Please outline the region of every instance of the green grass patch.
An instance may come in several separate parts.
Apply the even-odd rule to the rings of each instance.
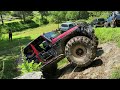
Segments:
[[[111,74],[110,79],[120,79],[120,65],[116,65],[118,66],[113,67]]]
[[[1,32],[3,33],[7,33],[10,28],[13,32],[21,31],[25,29],[32,28],[40,27],[39,26],[39,24],[36,24],[34,21],[30,20],[28,21],[25,22],[25,23],[22,21],[16,21],[15,23],[15,21],[8,23],[4,23],[4,25],[0,25]]]
[[[60,69],[64,67],[69,64],[69,60],[68,62],[67,58],[65,58],[59,62],[58,63],[58,68]]]
[[[18,72],[14,69],[17,67],[15,63],[16,59],[19,57],[20,51],[21,46],[23,46],[23,47],[27,45],[29,42],[36,38],[40,35],[46,32],[53,30],[54,30],[59,26],[56,24],[50,24],[48,25],[44,25],[40,27],[36,28],[25,29],[24,31],[16,32],[13,33],[13,41],[11,42],[8,41],[8,34],[3,34],[2,36],[2,40],[0,42],[1,43],[0,46],[0,74],[1,76],[1,72],[3,65],[2,67],[2,62],[4,59],[5,66],[4,64],[5,69],[3,73],[3,75],[2,79],[10,79],[15,77],[21,74],[19,73],[21,72]]]
[[[109,28],[111,27],[107,28],[103,27],[104,28],[95,28],[95,33],[98,38],[99,38],[99,42],[102,43],[110,42],[111,41],[116,42],[119,47],[120,47],[120,27],[114,28]]]
[[[13,33],[13,41],[11,42],[8,41],[8,34],[3,34],[2,36],[2,40],[0,42],[1,43],[0,46],[0,72],[2,69],[2,63],[1,63],[4,59],[5,63],[5,68],[2,79],[8,79],[16,77],[16,76],[20,75],[20,73],[16,71],[15,72],[16,64],[15,66],[15,61],[18,57],[20,53],[20,47],[23,46],[23,47],[25,46],[31,41],[36,38],[40,35],[46,32],[48,32],[54,30],[58,28],[58,24],[47,24],[49,25],[44,25],[40,27],[27,29],[24,29],[24,31],[14,32]],[[99,42],[102,43],[108,42],[111,41],[116,42],[120,47],[120,28],[106,28],[102,27],[104,28],[95,28],[95,33],[99,39]],[[62,68],[63,67],[67,64],[68,64],[68,62],[66,58],[62,60],[58,63],[58,68]]]

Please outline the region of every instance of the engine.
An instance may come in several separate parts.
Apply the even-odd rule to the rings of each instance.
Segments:
[[[55,49],[52,48],[50,49],[49,50],[44,52],[40,54],[39,55],[41,59],[45,62],[48,61],[57,55],[57,53]]]

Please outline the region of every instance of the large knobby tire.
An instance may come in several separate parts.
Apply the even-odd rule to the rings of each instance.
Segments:
[[[57,70],[57,64],[52,64],[54,65],[51,65],[48,67],[42,70],[43,76],[44,78],[49,79],[53,78],[56,74]]]
[[[83,36],[77,36],[75,37],[74,37],[68,41],[68,42],[65,47],[65,53],[69,61],[71,61],[71,62],[73,66],[84,67],[89,66],[87,65],[91,64],[91,62],[95,59],[96,55],[96,49],[92,40],[87,37]]]

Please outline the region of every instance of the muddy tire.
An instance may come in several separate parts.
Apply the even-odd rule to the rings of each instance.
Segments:
[[[42,70],[43,76],[44,78],[49,79],[53,78],[56,74],[57,70],[57,64],[54,64]]]
[[[96,49],[92,40],[84,36],[78,36],[74,37],[68,41],[68,42],[65,47],[65,54],[67,57],[70,62],[71,60],[71,62],[73,66],[84,67],[88,66],[93,61],[96,56]]]

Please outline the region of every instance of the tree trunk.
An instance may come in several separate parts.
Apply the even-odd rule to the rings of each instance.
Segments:
[[[80,10],[79,12],[78,10],[79,14],[77,19],[80,19]]]
[[[4,23],[3,18],[1,13],[1,17],[2,25],[4,25]]]
[[[41,13],[41,20],[43,20],[43,15]]]
[[[23,21],[25,22],[26,21],[25,16],[24,10],[22,13],[23,13]]]

